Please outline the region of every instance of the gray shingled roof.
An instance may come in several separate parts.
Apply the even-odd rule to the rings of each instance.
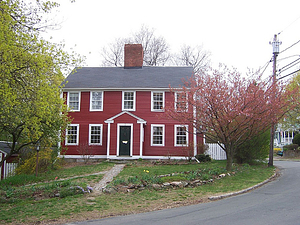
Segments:
[[[122,67],[83,67],[79,69],[76,69],[76,72],[69,75],[66,79],[65,89],[74,89],[81,88],[79,89],[92,88],[162,88],[177,87],[183,84],[182,79],[190,78],[193,74],[193,67],[148,67],[146,66],[141,68],[135,68],[125,69]]]
[[[3,152],[7,153],[7,154],[11,152],[11,151],[10,147],[9,147],[7,142],[0,141],[0,150]]]

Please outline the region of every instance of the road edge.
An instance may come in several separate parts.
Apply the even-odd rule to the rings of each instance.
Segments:
[[[215,196],[211,196],[207,198],[212,201],[234,196],[249,192],[262,186],[272,181],[276,178],[280,176],[280,170],[277,166],[276,169],[273,175],[269,178],[264,181],[257,184],[251,187],[238,191],[224,194]]]

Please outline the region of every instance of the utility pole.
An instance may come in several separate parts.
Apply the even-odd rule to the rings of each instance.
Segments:
[[[279,45],[282,43],[277,40],[277,36],[275,33],[273,41],[269,43],[272,44],[273,50],[273,72],[272,79],[273,85],[272,83],[273,89],[273,98],[277,98],[276,97],[276,91],[275,87],[276,81],[276,59],[279,53]],[[274,146],[275,128],[275,124],[276,123],[272,122],[271,127],[270,133],[271,133],[270,141],[269,160],[268,166],[273,166],[273,158],[274,150],[273,152]],[[274,100],[276,99],[272,99]]]

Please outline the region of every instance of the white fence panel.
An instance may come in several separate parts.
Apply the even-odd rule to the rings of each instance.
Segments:
[[[206,152],[206,154],[210,155],[211,158],[215,160],[225,160],[227,159],[226,154],[226,152],[216,143],[206,143],[209,147],[209,148]]]
[[[4,163],[4,171],[3,176],[4,174],[4,179],[11,176],[15,175],[15,169],[16,169],[18,164],[16,163]],[[0,178],[1,180],[1,175]]]

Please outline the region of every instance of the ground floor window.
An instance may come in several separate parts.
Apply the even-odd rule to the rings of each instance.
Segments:
[[[66,145],[78,145],[79,135],[79,124],[71,124],[69,125],[68,126],[66,132]]]
[[[175,142],[175,146],[187,146],[188,144],[188,126],[186,125],[175,125],[175,130],[174,128],[175,132],[174,136]]]
[[[102,145],[102,124],[90,124],[89,127],[89,144],[92,145]]]
[[[164,125],[160,125],[152,124],[151,127],[151,145],[154,146],[164,146],[164,135],[165,131],[164,133],[165,128]]]

